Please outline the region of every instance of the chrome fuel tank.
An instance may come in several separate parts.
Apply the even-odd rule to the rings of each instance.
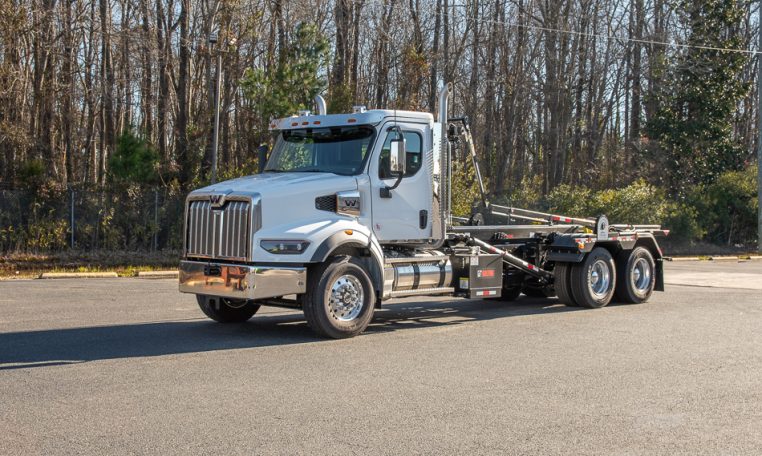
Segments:
[[[453,272],[451,263],[449,258],[436,259],[425,259],[417,257],[404,262],[404,259],[398,258],[391,264],[386,264],[386,276],[387,280],[393,279],[392,286],[392,291],[413,290],[444,287],[449,286],[452,282]]]

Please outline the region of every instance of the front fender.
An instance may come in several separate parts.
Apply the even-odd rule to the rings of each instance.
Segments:
[[[379,243],[374,234],[361,225],[356,228],[346,228],[340,231],[337,231],[327,237],[315,250],[311,259],[311,263],[322,263],[335,254],[345,253],[350,249],[358,251],[363,254],[359,259],[365,263],[374,285],[377,295],[380,296],[383,289],[384,278],[383,275],[383,254]]]

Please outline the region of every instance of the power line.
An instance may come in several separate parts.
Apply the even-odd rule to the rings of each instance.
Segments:
[[[602,39],[607,40],[678,48],[685,49],[690,49],[736,53],[740,53],[750,55],[757,55],[762,54],[762,51],[749,49],[727,48],[715,46],[710,46],[696,45],[671,41],[664,41],[627,37],[608,34],[587,32],[537,25],[500,21],[492,19],[482,18],[469,18],[471,21],[482,24],[488,24],[501,25],[507,27],[529,29],[539,31]],[[450,8],[467,8],[467,5],[449,5]],[[434,12],[430,14],[442,16],[450,14],[445,12]],[[385,7],[386,5],[375,0],[368,2]],[[364,4],[367,0],[347,0],[357,3]]]

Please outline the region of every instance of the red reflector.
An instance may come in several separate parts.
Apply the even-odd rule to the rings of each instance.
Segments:
[[[527,266],[529,270],[534,270],[537,268],[534,265],[530,264],[527,265]]]
[[[295,122],[291,123],[291,126],[297,126],[299,125],[298,122]]]
[[[304,126],[309,125],[309,122],[305,121],[306,122],[302,122],[303,127]]]
[[[356,123],[357,120],[353,118],[351,118],[346,121],[349,123]]]
[[[495,277],[495,270],[491,269],[487,269],[483,270],[477,270],[477,276],[482,278],[489,277]]]
[[[314,121],[313,124],[315,125],[319,125],[322,123],[319,121]]]

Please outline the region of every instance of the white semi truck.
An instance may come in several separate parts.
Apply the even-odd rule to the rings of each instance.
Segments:
[[[191,192],[186,201],[183,257],[180,264],[179,291],[195,294],[201,310],[210,318],[223,323],[248,321],[262,305],[302,308],[309,326],[320,335],[332,338],[353,337],[366,329],[376,309],[389,299],[422,295],[511,300],[523,293],[532,296],[556,296],[564,305],[599,308],[614,300],[636,304],[648,300],[654,290],[663,290],[663,256],[654,236],[667,233],[658,226],[610,225],[604,215],[596,219],[562,216],[490,204],[486,198],[466,118],[448,118],[448,98],[452,87],[447,84],[439,93],[439,117],[424,112],[354,109],[352,113],[327,115],[323,98],[316,99],[318,114],[305,113],[271,122],[276,141],[262,173],[211,185]],[[468,147],[483,197],[472,213],[460,218],[451,213],[452,146],[456,141]]]

